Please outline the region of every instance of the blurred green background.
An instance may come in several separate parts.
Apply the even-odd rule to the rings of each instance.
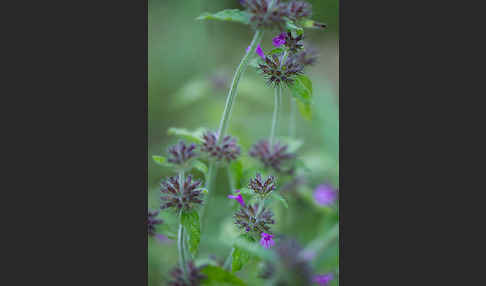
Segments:
[[[151,159],[152,155],[166,155],[166,148],[179,139],[166,134],[169,127],[178,127],[193,130],[202,127],[217,130],[224,107],[227,92],[233,73],[252,38],[253,32],[249,27],[235,23],[212,21],[195,21],[196,17],[204,12],[216,12],[224,9],[241,8],[237,0],[149,0],[148,44],[149,80],[148,106],[149,208],[159,209],[159,181],[172,174],[170,170],[157,165]],[[328,24],[328,30],[306,30],[306,45],[316,48],[320,55],[318,63],[306,71],[313,83],[314,96],[313,119],[309,121],[304,119],[298,114],[297,137],[304,142],[298,153],[310,171],[303,173],[307,183],[299,187],[298,193],[287,196],[289,209],[276,208],[275,212],[278,219],[280,214],[288,220],[285,226],[277,226],[280,232],[295,239],[304,247],[310,243],[325,239],[327,232],[338,220],[337,208],[322,208],[313,203],[311,196],[314,188],[321,183],[328,183],[338,187],[339,132],[338,87],[339,76],[338,0],[315,0],[310,2],[313,6],[313,19]],[[270,131],[273,106],[273,90],[265,85],[265,81],[250,66],[241,80],[228,131],[239,139],[243,155],[255,141],[267,137]],[[225,228],[232,228],[230,219],[234,209],[226,197],[229,191],[228,183],[224,172],[220,172],[217,177],[215,203],[219,207],[208,210],[208,215],[211,223],[202,237],[199,257],[206,258],[211,254],[224,261],[232,246],[223,243]],[[149,237],[149,285],[166,285],[169,271],[177,262],[177,243],[159,243]],[[317,274],[337,270],[338,260],[338,241],[333,239],[311,264]],[[289,93],[284,91],[282,120],[277,135],[288,136]],[[167,211],[159,215],[165,220],[161,232],[176,232],[175,217]],[[261,281],[255,278],[249,266],[236,274],[250,285],[260,285]],[[262,42],[263,50],[271,50],[271,39],[275,35],[267,31]],[[330,285],[338,285],[336,280]]]

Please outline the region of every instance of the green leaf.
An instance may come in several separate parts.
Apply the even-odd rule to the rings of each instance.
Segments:
[[[291,31],[295,31],[296,34],[299,35],[303,34],[304,31],[302,27],[300,27],[295,23],[291,20],[287,18],[285,19],[286,23],[286,28]]]
[[[290,137],[280,137],[280,140],[285,144],[288,146],[287,152],[291,153],[295,153],[296,152],[301,148],[304,143],[304,141],[303,140]]]
[[[152,158],[157,164],[164,166],[166,166],[167,159],[165,157],[161,156],[153,155]]]
[[[168,135],[173,135],[181,137],[189,141],[196,143],[202,143],[203,141],[202,137],[205,130],[204,128],[198,128],[198,129],[194,131],[190,131],[186,129],[172,127],[168,129]]]
[[[237,189],[241,188],[242,186],[241,182],[243,178],[243,165],[240,159],[237,160],[233,161],[229,166],[229,167],[233,181],[234,181],[235,187]]]
[[[284,52],[284,49],[282,48],[276,48],[272,49],[269,53],[268,51],[268,55],[276,54]]]
[[[299,20],[299,25],[303,27],[304,28],[309,28],[322,29],[327,28],[327,24],[318,22],[310,19],[305,19],[300,21]]]
[[[282,203],[285,207],[286,208],[288,209],[289,207],[287,202],[285,198],[280,195],[280,194],[273,192],[272,195],[272,197],[276,199]]]
[[[190,212],[182,212],[181,217],[181,222],[185,229],[188,236],[188,244],[189,250],[194,257],[197,253],[200,240],[200,224],[198,212],[194,210]]]
[[[312,82],[306,75],[300,75],[296,77],[294,83],[290,87],[292,96],[297,100],[299,110],[303,117],[309,120],[312,118],[311,103],[312,105]]]
[[[231,285],[240,286],[247,286],[244,282],[234,274],[227,271],[218,266],[209,265],[205,267],[200,271],[207,277],[202,281],[201,285],[206,286],[233,286]]]
[[[241,270],[244,265],[248,262],[251,256],[248,252],[243,249],[240,248],[235,246],[234,250],[232,254],[232,272],[235,272]]]
[[[213,14],[208,12],[204,13],[195,19],[198,20],[213,20],[226,21],[235,22],[247,25],[251,22],[250,21],[251,16],[248,12],[236,9],[226,9]]]

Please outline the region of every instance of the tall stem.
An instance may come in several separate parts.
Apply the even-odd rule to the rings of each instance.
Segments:
[[[272,125],[271,129],[269,143],[270,141],[270,148],[272,148],[278,123],[279,117],[280,108],[281,98],[282,87],[280,85],[275,88],[274,109],[272,121]]]
[[[263,36],[263,30],[256,30],[251,43],[245,54],[242,59],[234,75],[230,89],[228,94],[224,111],[221,119],[219,128],[218,133],[219,134],[217,143],[220,144],[226,132],[234,100],[235,99],[240,78],[245,71],[247,67],[250,56],[254,51],[257,45],[260,43]]]
[[[263,35],[263,30],[256,30],[252,40],[243,57],[238,67],[235,72],[229,92],[227,98],[225,106],[218,131],[218,137],[217,144],[220,144],[222,141],[226,132],[232,108],[235,98],[237,94],[237,90],[240,78],[247,68],[250,56],[255,50],[256,46],[261,42]],[[213,183],[217,170],[216,162],[211,161],[209,167],[206,184],[206,188],[208,191],[208,198],[206,202],[203,206],[201,213],[203,225],[202,224],[201,229],[205,224],[205,212],[206,206],[209,202],[210,195],[213,191],[212,192],[212,187]]]
[[[177,246],[178,244],[179,261],[180,267],[183,272],[184,278],[185,280],[187,277],[187,271],[186,266],[187,268],[186,258],[184,248],[184,228],[180,220],[179,226],[178,237],[178,241]]]

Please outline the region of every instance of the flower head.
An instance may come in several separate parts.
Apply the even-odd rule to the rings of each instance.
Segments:
[[[229,135],[225,136],[222,141],[221,144],[217,144],[218,138],[218,134],[214,132],[208,131],[203,136],[204,141],[201,147],[201,151],[207,153],[209,157],[218,161],[225,160],[229,163],[231,161],[236,159],[240,154],[240,148],[237,144],[237,140]]]
[[[257,202],[253,205],[249,205],[242,207],[235,213],[233,217],[236,225],[240,227],[240,229],[246,232],[253,232],[259,235],[263,232],[270,233],[270,225],[276,223],[273,219],[273,213],[269,210],[264,207],[259,211],[260,206]]]
[[[265,55],[262,49],[260,44],[258,44],[256,49],[255,51],[264,61],[265,59]]]
[[[298,53],[294,55],[292,55],[292,58],[298,63],[304,66],[309,66],[314,65],[317,61],[318,57],[317,52],[315,49],[310,48],[306,48],[306,49],[301,51]]]
[[[332,205],[337,199],[337,191],[329,185],[325,184],[321,184],[316,188],[313,195],[316,202],[321,205],[326,206]]]
[[[185,181],[181,184],[179,177],[169,177],[166,181],[162,182],[161,187],[161,192],[162,194],[161,199],[162,203],[160,207],[161,209],[172,208],[176,209],[177,211],[184,210],[189,210],[193,208],[198,205],[202,204],[202,189],[198,188],[201,183],[199,180],[193,181],[190,175],[185,178]]]
[[[201,269],[196,267],[192,261],[187,262],[188,276],[185,280],[184,275],[182,268],[181,270],[180,267],[176,267],[171,271],[170,275],[172,276],[172,280],[170,281],[168,285],[171,286],[195,286],[200,285],[201,281],[207,277],[201,273]]]
[[[303,44],[302,42],[303,38],[303,34],[299,35],[296,37],[293,36],[291,32],[292,31],[288,31],[285,36],[285,46],[290,52],[295,54],[303,48]]]
[[[260,195],[265,196],[272,192],[272,191],[276,189],[275,178],[274,176],[270,176],[266,178],[268,179],[263,180],[261,176],[261,174],[257,173],[254,179],[250,179],[250,181],[248,185],[248,188],[253,190],[256,193]]]
[[[332,273],[326,273],[328,274],[318,275],[314,276],[313,278],[313,282],[316,283],[317,283],[321,286],[325,286],[329,285],[329,282],[334,278]]]
[[[168,162],[179,165],[182,165],[192,158],[196,155],[194,152],[196,145],[194,144],[186,145],[183,141],[179,141],[179,143],[168,148],[168,152],[169,154],[168,158]]]
[[[292,1],[287,3],[287,17],[295,21],[299,20],[303,18],[308,18],[312,16],[312,6],[310,3],[302,1]]]
[[[262,140],[251,146],[249,153],[250,156],[259,159],[263,163],[265,167],[269,167],[273,169],[278,172],[287,173],[291,174],[294,170],[292,164],[296,154],[286,152],[289,146],[285,145],[281,145],[278,141],[271,147],[267,140]]]
[[[232,195],[228,195],[228,198],[233,199],[235,199],[241,206],[245,207],[245,203],[243,199],[241,194],[236,195],[238,196]],[[241,191],[237,190],[236,193],[238,193]]]
[[[281,64],[281,59],[277,54],[273,54],[264,58],[264,63],[259,64],[258,69],[264,76],[267,81],[267,84],[271,85],[278,86],[284,83],[289,87],[294,81],[295,76],[303,73],[304,66],[295,61],[294,61],[292,57],[287,57],[286,61]]]
[[[268,249],[274,246],[275,242],[273,240],[273,235],[262,232],[261,234],[261,238],[260,243],[264,248]]]
[[[151,236],[156,236],[156,226],[163,223],[163,220],[159,219],[157,219],[159,212],[158,210],[149,210],[148,213],[147,223],[148,225],[148,234]]]
[[[278,47],[284,44],[285,44],[286,33],[283,32],[281,33],[277,36],[272,39],[272,42],[275,47]]]
[[[271,29],[272,28],[276,28],[283,29],[285,26],[285,21],[284,17],[288,15],[289,11],[288,8],[287,3],[283,3],[279,0],[274,0],[272,5],[272,0],[240,0],[240,4],[246,8],[251,15],[250,22],[253,27],[258,29],[263,28]]]

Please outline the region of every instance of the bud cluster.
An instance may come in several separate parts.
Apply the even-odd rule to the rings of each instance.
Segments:
[[[167,150],[169,154],[168,158],[168,162],[179,165],[183,165],[191,159],[195,157],[196,155],[194,151],[195,151],[196,145],[194,144],[186,145],[183,141],[179,141],[179,143],[168,148],[168,150]]]
[[[236,159],[240,154],[240,148],[237,144],[236,138],[229,136],[230,135],[225,136],[220,144],[217,143],[218,139],[218,133],[209,131],[203,135],[203,143],[201,147],[201,151],[207,154],[210,158],[220,162],[224,159],[228,163]]]
[[[175,267],[170,273],[172,280],[167,284],[170,286],[197,286],[201,284],[201,282],[206,276],[201,273],[201,269],[195,266],[193,262],[189,261],[187,264],[188,275],[185,279],[183,271],[180,267]]]
[[[240,227],[241,230],[247,232],[251,232],[260,236],[261,232],[270,233],[270,225],[276,223],[273,219],[273,213],[269,210],[268,210],[259,203],[256,203],[252,205],[249,204],[244,207],[242,206],[234,215],[234,221],[236,225]]]
[[[159,212],[158,210],[149,210],[148,213],[147,221],[148,227],[148,234],[151,236],[155,236],[156,234],[156,226],[163,223],[163,220],[159,219],[157,219]]]
[[[265,180],[262,179],[261,174],[257,173],[254,179],[250,179],[250,181],[248,185],[248,188],[253,190],[256,193],[262,196],[266,196],[276,189],[275,178],[274,176],[270,176]]]
[[[180,177],[176,176],[170,177],[165,181],[161,185],[161,193],[163,194],[160,198],[162,202],[160,209],[172,208],[178,211],[178,212],[182,210],[187,211],[193,209],[196,205],[202,205],[203,189],[199,188],[201,182],[197,180],[193,181],[191,174],[185,178],[184,182],[180,182]]]
[[[297,156],[293,153],[287,153],[288,145],[283,145],[277,142],[271,147],[268,140],[262,140],[251,146],[249,153],[250,156],[260,160],[266,168],[273,168],[276,172],[287,173],[291,174],[293,171],[292,160]]]

